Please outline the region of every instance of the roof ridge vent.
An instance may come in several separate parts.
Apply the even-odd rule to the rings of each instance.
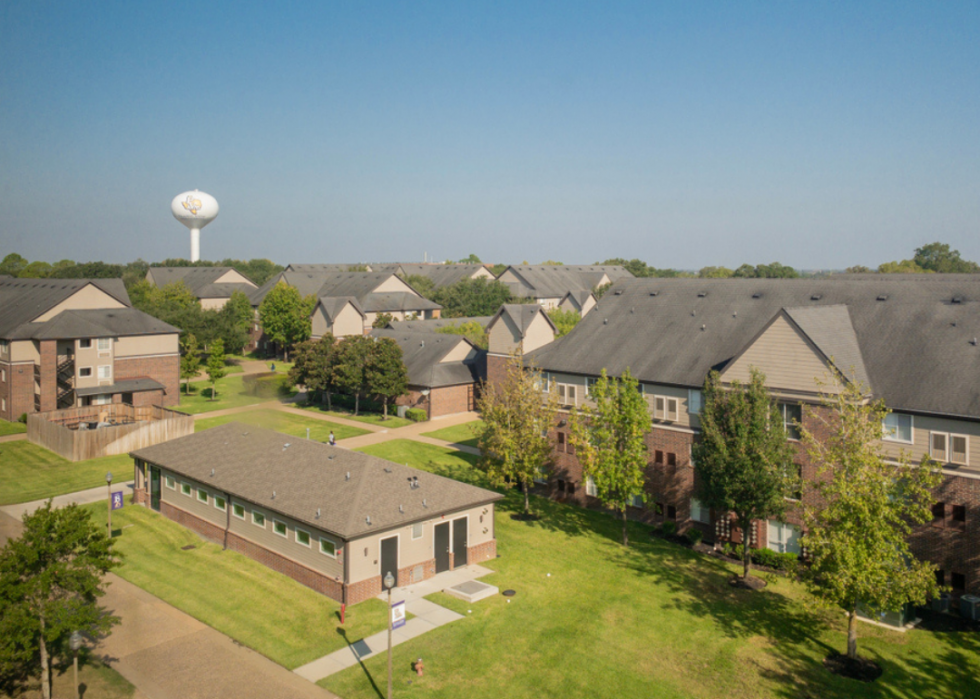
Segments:
[[[705,291],[701,291],[696,295],[700,298],[703,298],[707,296],[707,292]]]
[[[956,295],[951,298],[951,303],[955,304],[959,304],[963,302],[963,297],[959,295]]]
[[[623,294],[623,290],[622,289],[618,289],[614,291],[614,295],[621,295]]]
[[[810,299],[814,301],[817,301],[822,299],[823,295],[819,293],[815,293],[811,295]]]
[[[649,291],[649,296],[654,297],[656,297],[659,293],[659,291],[651,291],[650,293]]]
[[[876,300],[881,302],[886,301],[888,300],[889,296],[888,294],[879,294],[876,298]]]
[[[754,299],[758,299],[762,297],[762,293],[760,292],[756,292],[752,294],[752,298]]]

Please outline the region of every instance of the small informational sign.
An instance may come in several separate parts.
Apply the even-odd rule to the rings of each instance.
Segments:
[[[391,605],[391,615],[392,629],[397,629],[405,625],[406,621],[406,615],[405,602],[401,601]]]
[[[122,491],[118,491],[111,494],[111,509],[115,510],[123,508],[124,504],[124,494]]]

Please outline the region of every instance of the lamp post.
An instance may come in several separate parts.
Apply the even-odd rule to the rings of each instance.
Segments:
[[[384,585],[388,592],[388,685],[387,699],[392,699],[392,657],[391,653],[392,639],[391,599],[391,591],[395,583],[394,577],[389,570],[385,576],[383,581]]]
[[[113,476],[111,472],[107,472],[106,477],[108,496],[108,517],[107,522],[108,536],[111,540],[112,536],[111,521],[112,501],[111,486]]]
[[[78,631],[74,631],[70,637],[70,647],[73,653],[74,681],[76,699],[80,699],[78,672],[78,652],[82,644],[82,636]]]

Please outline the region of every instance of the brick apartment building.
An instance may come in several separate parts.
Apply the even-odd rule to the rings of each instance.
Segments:
[[[622,281],[614,285],[569,335],[547,345],[529,335],[530,321],[522,321],[520,307],[505,312],[506,324],[490,334],[489,381],[500,375],[508,351],[525,343],[526,360],[541,369],[564,407],[588,403],[590,386],[603,369],[615,376],[630,368],[648,400],[653,423],[646,439],[649,461],[645,503],[638,501],[631,516],[647,522],[676,521],[681,532],[697,526],[709,540],[741,542],[747,536],[750,545],[798,553],[802,522],[799,507],[791,508],[784,521],[755,522],[751,533],[738,532],[726,513],[712,512],[696,501],[690,447],[698,435],[702,385],[711,369],[719,370],[723,382],[747,380],[751,366],[763,371],[792,437],[804,405],[818,406],[821,391],[815,380],[829,378],[831,366],[853,381],[859,381],[892,410],[883,427],[882,450],[887,455],[904,450],[917,460],[927,454],[942,464],[944,477],[934,494],[933,521],[915,530],[911,541],[915,554],[938,565],[940,581],[956,593],[980,593],[980,347],[980,275],[922,275],[917,279],[877,276],[815,280],[719,279],[649,279]],[[552,496],[585,505],[598,504],[570,445],[567,423],[560,415],[554,430],[554,470],[545,487]],[[815,478],[815,469],[799,445],[796,462],[806,484]],[[804,485],[803,499],[815,497]]]
[[[124,402],[136,405],[176,405],[179,400],[179,362],[178,329],[131,307],[122,280],[40,279],[0,278],[0,419],[17,420],[22,414],[95,404]]]
[[[232,423],[130,453],[135,459],[135,500],[212,540],[254,559],[337,601],[353,605],[381,593],[384,575],[390,571],[400,586],[420,581],[454,568],[496,557],[494,504],[504,496],[487,490],[357,452],[237,423]]]

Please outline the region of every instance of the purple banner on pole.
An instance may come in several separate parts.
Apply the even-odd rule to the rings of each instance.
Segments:
[[[391,605],[391,610],[392,630],[397,629],[405,625],[406,621],[406,615],[405,602],[401,601]]]
[[[123,508],[124,504],[124,494],[121,490],[116,492],[112,492],[111,497],[111,509],[115,510]]]

